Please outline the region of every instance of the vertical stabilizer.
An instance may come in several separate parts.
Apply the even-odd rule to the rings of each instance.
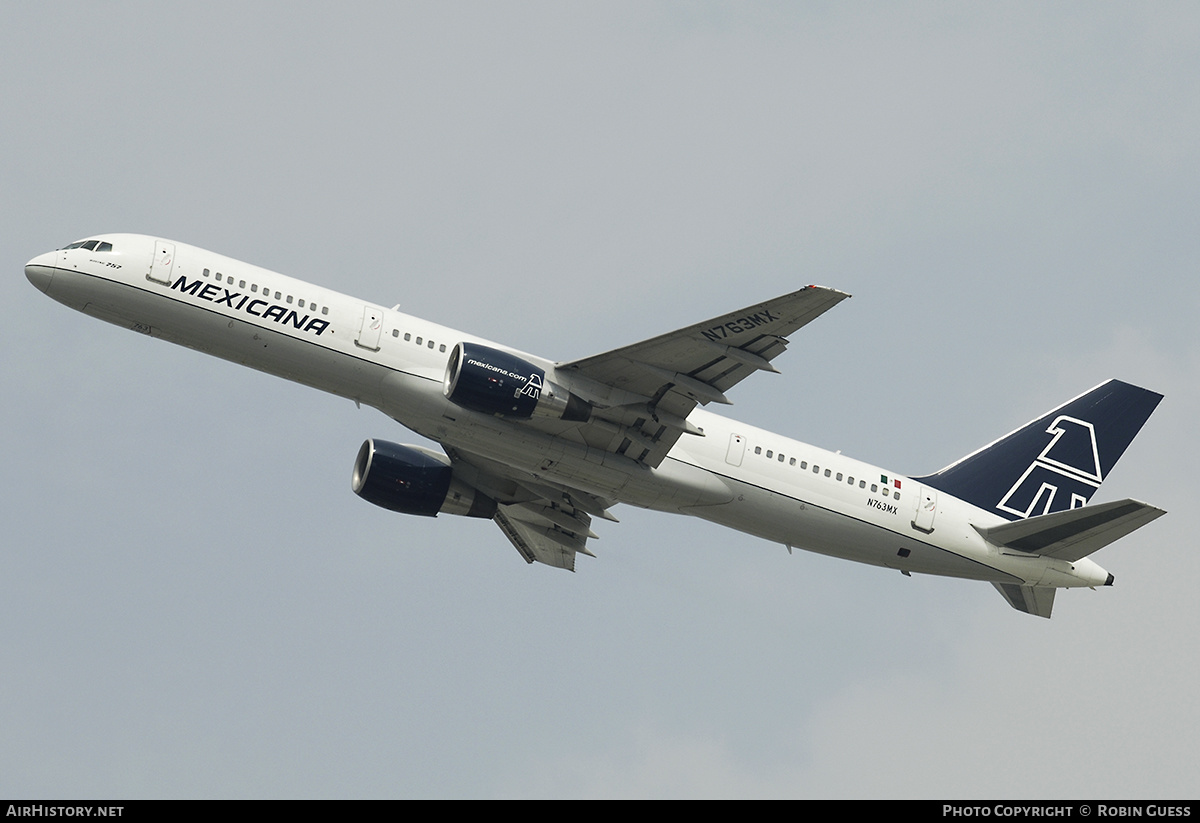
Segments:
[[[1011,520],[1073,509],[1087,503],[1162,399],[1163,395],[1112,379],[932,475],[913,479]]]
[[[1001,583],[992,583],[995,587],[1011,606],[1019,611],[1049,619],[1052,611],[1056,589],[1052,588],[1029,586]]]

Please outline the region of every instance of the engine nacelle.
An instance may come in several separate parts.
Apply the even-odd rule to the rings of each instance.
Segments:
[[[498,507],[493,499],[455,477],[449,459],[433,450],[370,439],[363,443],[356,458],[352,479],[353,491],[367,501],[387,509],[408,514],[435,516],[440,512],[475,517],[492,518]]]
[[[534,415],[570,421],[586,422],[592,409],[586,401],[547,380],[544,370],[513,354],[473,343],[460,342],[455,347],[448,362],[444,382],[444,394],[449,400],[467,409],[507,418],[528,419]]]

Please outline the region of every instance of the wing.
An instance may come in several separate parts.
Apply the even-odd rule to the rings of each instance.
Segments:
[[[573,571],[577,552],[594,556],[585,544],[598,536],[590,528],[592,515],[616,521],[607,510],[613,503],[565,486],[552,485],[490,459],[448,447],[446,451],[457,475],[497,501],[497,511],[493,518],[504,534],[528,563],[536,562]]]
[[[701,433],[685,420],[697,404],[729,403],[724,392],[757,371],[777,372],[770,362],[787,348],[787,337],[850,295],[815,285],[798,291],[638,343],[588,358],[556,364],[557,373],[572,376],[572,384],[586,392],[597,412],[578,432],[589,446],[628,456],[650,467],[657,467],[681,435]]]

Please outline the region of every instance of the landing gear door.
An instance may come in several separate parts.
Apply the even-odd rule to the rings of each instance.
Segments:
[[[154,253],[148,278],[153,281],[169,285],[171,282],[171,278],[175,252],[175,245],[161,240],[156,240]]]
[[[934,529],[934,522],[937,510],[937,491],[927,486],[921,486],[918,493],[916,510],[911,524],[913,528],[926,533],[931,533]]]

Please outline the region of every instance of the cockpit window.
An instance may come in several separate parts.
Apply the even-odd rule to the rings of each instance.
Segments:
[[[94,239],[79,241],[65,246],[63,250],[68,250],[80,248],[100,252],[112,251],[112,244],[109,242],[101,241]]]

